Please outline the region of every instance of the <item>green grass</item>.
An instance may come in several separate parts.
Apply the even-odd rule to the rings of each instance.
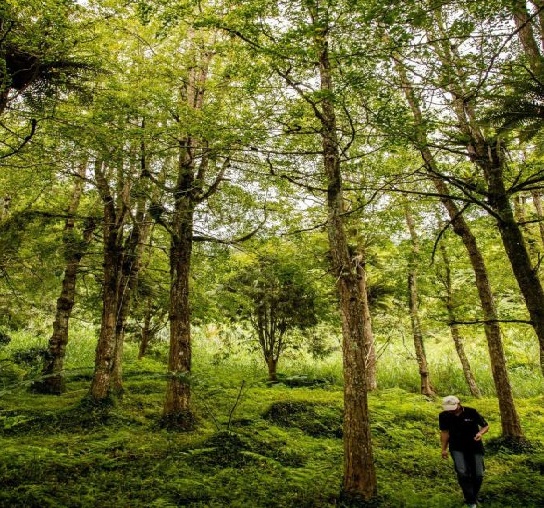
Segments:
[[[165,390],[164,348],[158,347],[154,356],[137,362],[135,345],[126,344],[125,397],[107,410],[90,410],[80,403],[88,391],[92,341],[74,340],[69,358],[67,392],[61,396],[35,395],[26,390],[28,379],[37,373],[32,365],[22,366],[19,381],[0,393],[0,507],[103,507],[128,508],[151,507],[335,507],[341,483],[343,450],[341,437],[342,401],[341,372],[337,356],[320,362],[294,352],[279,366],[285,378],[297,376],[326,382],[293,388],[283,383],[269,386],[261,359],[239,351],[223,357],[210,347],[195,348],[193,402],[198,424],[195,431],[184,433],[167,432],[158,426]],[[409,360],[393,354],[380,360],[380,388],[369,397],[380,507],[458,507],[463,505],[450,460],[441,460],[437,424],[439,399],[429,400],[416,393],[418,385],[417,370]],[[485,507],[544,507],[544,396],[532,394],[541,382],[541,375],[520,384],[516,401],[524,431],[533,447],[516,454],[501,446],[498,405],[491,388],[481,400],[470,399],[453,364],[435,362],[435,384],[443,393],[460,393],[464,402],[478,408],[488,419],[492,427],[487,437],[487,473],[482,491]],[[474,369],[484,377],[485,367],[477,362]],[[30,344],[10,344],[11,351]]]

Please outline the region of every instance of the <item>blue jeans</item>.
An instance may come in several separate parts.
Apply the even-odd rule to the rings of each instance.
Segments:
[[[482,454],[476,454],[453,450],[450,450],[459,484],[463,492],[466,504],[475,504],[477,500],[477,496],[481,487],[485,468]]]

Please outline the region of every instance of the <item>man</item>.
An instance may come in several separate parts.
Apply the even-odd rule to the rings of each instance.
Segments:
[[[485,419],[473,408],[463,407],[456,396],[450,395],[443,399],[443,411],[439,415],[439,426],[441,433],[442,458],[447,459],[448,455],[448,448],[454,462],[455,471],[467,505],[472,508],[476,508],[477,498],[483,479],[484,469],[482,435],[488,431],[489,426]]]

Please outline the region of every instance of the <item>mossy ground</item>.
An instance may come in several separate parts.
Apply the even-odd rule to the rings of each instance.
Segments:
[[[256,382],[247,387],[233,415],[229,415],[240,389],[234,386],[196,391],[194,403],[197,419],[196,430],[185,433],[167,432],[158,425],[165,385],[162,378],[143,375],[126,377],[126,395],[111,408],[92,411],[81,403],[87,390],[87,381],[68,382],[68,392],[59,397],[37,395],[20,390],[5,394],[0,400],[1,459],[0,464],[0,506],[11,507],[204,507],[320,507],[337,506],[342,472],[342,445],[341,436],[342,394],[340,387],[298,388]],[[440,459],[436,421],[439,404],[399,388],[374,392],[370,397],[375,456],[380,492],[378,507],[454,507],[463,505],[450,462]],[[527,437],[534,447],[518,453],[494,444],[500,431],[496,401],[490,397],[473,403],[489,418],[492,427],[488,437],[487,475],[481,495],[487,507],[544,507],[544,453],[543,449],[544,421],[543,398],[517,400]]]
[[[176,433],[162,428],[160,419],[166,384],[164,362],[149,358],[139,362],[129,355],[125,367],[125,396],[108,407],[92,407],[85,403],[91,379],[79,365],[67,379],[67,392],[60,396],[31,394],[24,378],[15,384],[5,384],[0,396],[0,507],[71,508],[215,507],[280,508],[341,507],[339,497],[342,475],[342,388],[337,376],[313,372],[319,383],[311,383],[312,373],[295,367],[290,374],[306,376],[304,383],[281,382],[273,385],[266,382],[264,365],[257,361],[239,362],[232,358],[219,364],[196,359],[193,380],[194,431]],[[428,399],[406,388],[384,387],[369,395],[369,400],[379,494],[374,506],[386,508],[435,507],[450,508],[463,506],[460,490],[456,483],[451,461],[440,458],[437,419],[441,401]],[[491,395],[476,400],[463,396],[464,404],[477,407],[492,425],[486,438],[487,472],[481,494],[484,507],[544,507],[544,396],[529,395],[515,399],[529,445],[513,450],[499,439],[501,429],[497,399]],[[452,380],[436,379],[439,384]]]

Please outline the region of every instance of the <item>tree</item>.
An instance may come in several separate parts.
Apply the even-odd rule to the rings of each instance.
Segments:
[[[291,333],[296,330],[305,330],[317,324],[318,318],[317,292],[310,272],[305,269],[292,244],[273,242],[260,248],[252,255],[234,255],[233,262],[237,267],[232,277],[227,283],[227,290],[233,302],[229,305],[231,314],[238,319],[249,320],[257,336],[257,340],[268,369],[269,381],[277,381],[277,365],[282,352],[292,344]]]
[[[19,152],[35,135],[40,118],[50,116],[44,113],[71,92],[84,92],[88,78],[99,70],[99,66],[86,45],[79,38],[88,28],[90,16],[78,3],[59,0],[35,1],[31,0],[23,5],[17,2],[3,2],[0,6],[0,116],[4,116],[12,109],[18,113],[11,120],[11,127],[2,124],[3,143],[1,157],[5,158]],[[30,108],[24,113],[22,104]]]
[[[348,3],[311,0],[303,2],[266,2],[256,5],[249,18],[246,11],[237,19],[235,9],[230,17],[217,23],[248,42],[254,53],[266,59],[270,66],[289,88],[291,92],[284,99],[284,106],[270,119],[278,121],[278,127],[292,136],[293,143],[286,142],[290,156],[300,154],[300,169],[294,168],[292,162],[281,174],[297,183],[316,182],[305,187],[311,192],[324,196],[325,227],[327,232],[332,275],[335,279],[342,323],[344,388],[344,469],[342,496],[347,500],[369,500],[376,496],[377,486],[373,457],[368,409],[366,368],[369,356],[368,345],[365,339],[365,319],[357,261],[352,255],[346,225],[346,208],[344,182],[344,169],[356,130],[353,117],[349,112],[347,94],[335,86],[335,78],[341,79],[344,53],[342,34],[358,32],[364,24]],[[280,173],[269,157],[273,174]],[[316,159],[310,155],[318,156],[320,168],[316,172]]]
[[[484,329],[487,340],[494,382],[496,387],[501,409],[501,422],[504,436],[516,438],[522,435],[519,418],[515,406],[507,369],[498,315],[485,261],[476,239],[450,191],[446,182],[438,176],[442,174],[436,159],[431,150],[421,108],[413,86],[407,82],[405,71],[399,63],[397,70],[401,79],[401,85],[413,116],[414,127],[413,142],[416,149],[420,152],[430,179],[437,191],[442,204],[447,211],[453,231],[460,237],[467,251],[475,276],[475,281],[479,296],[484,317]]]
[[[449,106],[457,122],[457,143],[464,147],[466,155],[480,174],[476,185],[472,179],[457,178],[455,182],[471,200],[484,208],[495,220],[504,247],[521,292],[524,297],[531,320],[540,345],[541,369],[544,374],[544,290],[532,263],[522,231],[515,218],[510,197],[516,193],[537,185],[543,180],[540,174],[529,174],[524,178],[512,177],[507,159],[507,141],[500,132],[490,133],[486,128],[485,112],[481,111],[481,103],[486,101],[485,94],[480,91],[484,83],[473,83],[466,71],[469,54],[462,54],[458,46],[451,46],[448,41],[448,24],[453,25],[453,13],[445,9],[435,9],[431,15],[431,24],[427,34],[434,40],[433,46],[439,61],[438,78],[444,83],[443,91],[451,95]],[[475,67],[481,67],[481,62],[474,62]]]
[[[430,380],[427,358],[424,345],[423,335],[419,313],[419,293],[417,287],[417,268],[419,264],[419,241],[416,230],[413,214],[408,204],[404,202],[404,211],[406,223],[410,234],[411,246],[411,251],[408,263],[408,304],[416,357],[418,363],[420,378],[420,388],[422,394],[431,397],[436,394]]]
[[[478,115],[480,103],[486,99],[488,72],[484,71],[487,55],[479,45],[480,53],[467,52],[461,55],[461,44],[450,44],[451,37],[456,36],[461,40],[471,39],[467,27],[473,29],[481,22],[480,29],[485,30],[491,20],[479,18],[482,12],[488,13],[487,8],[466,13],[471,22],[466,25],[454,23],[457,14],[451,5],[418,12],[417,21],[410,29],[401,31],[408,42],[421,36],[430,41],[428,46],[411,46],[405,42],[402,57],[396,47],[392,52],[398,78],[412,115],[411,143],[421,154],[426,172],[437,191],[437,195],[448,212],[453,230],[463,241],[473,268],[484,315],[484,328],[488,344],[492,371],[500,406],[503,436],[516,440],[522,437],[520,422],[515,406],[507,369],[498,315],[484,259],[476,240],[463,215],[464,209],[471,204],[476,204],[486,210],[495,220],[517,279],[527,282],[528,256],[520,230],[514,219],[509,198],[514,189],[506,190],[507,168],[505,163],[503,139],[495,138],[486,131],[483,118]],[[439,112],[429,103],[434,100],[420,83],[422,79],[431,90],[444,98],[445,109]],[[453,170],[452,158],[464,168],[462,162],[471,161],[483,174],[465,173]],[[497,39],[491,39],[487,48],[492,55],[496,54]],[[538,300],[538,287],[530,291],[533,303]],[[473,68],[471,73],[467,72],[469,61]],[[428,53],[429,46],[437,53]],[[519,255],[522,259],[519,264],[515,260]],[[537,277],[532,268],[530,277]],[[409,81],[407,75],[413,75],[413,80]],[[417,69],[413,63],[415,59],[418,63]],[[459,208],[458,203],[464,204],[464,208]],[[518,246],[513,252],[514,241]],[[433,133],[437,139],[430,140]],[[389,36],[395,32],[390,29]]]
[[[477,398],[481,397],[481,393],[474,376],[469,361],[465,352],[464,342],[458,322],[457,309],[453,286],[452,269],[449,255],[444,239],[439,246],[442,263],[441,267],[437,268],[437,275],[445,290],[444,301],[448,316],[450,332],[460,361],[465,379],[472,395]]]
[[[64,250],[66,265],[62,282],[61,294],[57,300],[55,318],[53,324],[53,332],[49,340],[48,349],[42,370],[42,378],[33,384],[33,389],[38,392],[58,395],[64,392],[65,388],[63,367],[69,334],[69,323],[76,296],[76,286],[81,259],[86,252],[91,242],[93,233],[96,227],[95,219],[87,218],[80,238],[75,227],[75,217],[81,201],[86,170],[86,161],[79,164],[78,173],[74,181],[72,198],[68,206],[63,238]]]

